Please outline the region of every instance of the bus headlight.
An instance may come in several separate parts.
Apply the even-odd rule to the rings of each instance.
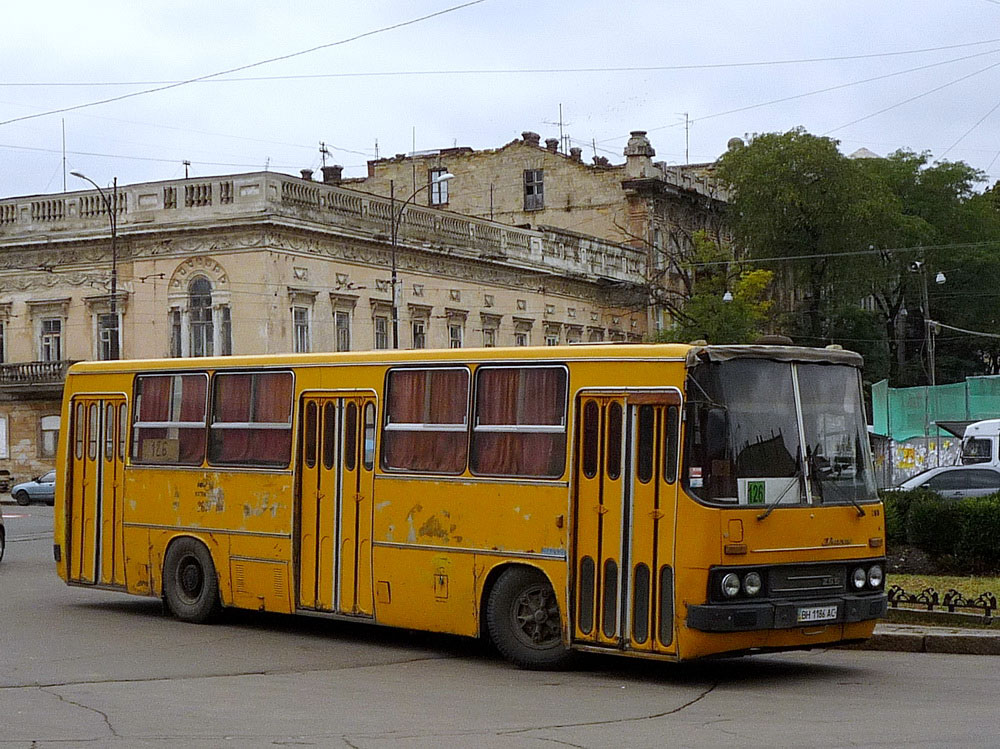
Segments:
[[[738,595],[740,591],[741,585],[740,579],[738,575],[734,573],[728,573],[721,579],[721,591],[724,597],[728,598],[732,598]]]
[[[852,582],[855,588],[859,590],[864,588],[869,576],[863,568],[859,567],[854,570],[852,574]]]
[[[877,564],[871,567],[868,572],[868,583],[871,588],[877,589],[883,584],[883,569]]]
[[[743,582],[743,590],[746,595],[751,597],[756,595],[760,592],[762,585],[761,577],[759,573],[755,572],[750,572],[745,575]]]

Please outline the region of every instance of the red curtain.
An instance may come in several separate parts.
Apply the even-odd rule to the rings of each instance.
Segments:
[[[140,399],[138,421],[181,422],[204,422],[206,386],[207,378],[202,375],[159,375],[139,378]],[[134,449],[134,459],[141,460],[143,441],[151,439],[168,439],[174,433],[178,442],[178,464],[199,465],[204,458],[204,428],[163,427],[159,428],[139,428],[137,436],[138,444]],[[180,395],[180,413],[171,413],[175,395]],[[180,394],[174,394],[176,388],[180,388]]]
[[[213,424],[237,423],[241,424],[260,423],[289,425],[282,429],[245,427],[229,428],[212,428],[211,433],[210,461],[214,463],[283,466],[289,463],[291,448],[290,418],[292,395],[292,375],[288,373],[260,373],[256,374],[229,374],[216,376]]]
[[[482,369],[477,375],[476,426],[565,426],[566,392],[566,372],[563,368],[550,367],[546,368],[498,368]],[[475,431],[473,435],[472,470],[481,474],[520,476],[559,476],[564,469],[566,436],[565,429],[560,433]]]
[[[468,440],[466,427],[467,418],[469,379],[468,371],[463,369],[441,369],[437,370],[395,370],[390,376],[387,400],[388,426],[384,433],[385,467],[439,473],[461,473],[466,465]],[[418,431],[397,430],[390,427],[401,424],[424,425],[463,425],[462,431],[440,431],[429,429]]]

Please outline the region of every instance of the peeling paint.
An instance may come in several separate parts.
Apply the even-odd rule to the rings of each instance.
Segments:
[[[214,511],[220,513],[224,511],[225,501],[224,492],[221,487],[216,486],[207,490],[204,499],[198,501],[197,508],[199,512],[207,512]]]
[[[430,537],[439,539],[445,541],[449,540],[449,533],[441,524],[436,515],[431,515],[423,524],[418,531],[418,535],[422,537]],[[451,529],[454,530],[454,525]]]
[[[386,537],[386,541],[390,542],[394,541],[394,537],[395,527],[394,525],[389,525],[387,529]]]
[[[408,527],[407,542],[412,543],[416,542],[417,536],[416,530],[414,524],[414,515],[422,511],[422,505],[418,504],[411,508],[406,518]]]
[[[277,517],[277,513],[282,506],[280,502],[273,501],[273,495],[266,492],[255,497],[260,501],[255,505],[245,503],[242,508],[244,518],[259,517],[268,514],[273,518]]]
[[[383,510],[391,505],[391,501],[387,501],[378,503],[374,506],[376,510],[380,511]]]

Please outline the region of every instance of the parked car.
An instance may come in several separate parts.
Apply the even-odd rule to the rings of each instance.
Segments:
[[[11,488],[11,497],[20,505],[27,505],[34,501],[43,501],[49,505],[53,505],[55,488],[56,472],[52,470],[29,481],[17,484]]]
[[[986,496],[1000,491],[1000,469],[981,465],[961,465],[932,468],[900,483],[895,489],[910,490],[922,488],[934,491],[946,498],[961,499],[959,498]]]

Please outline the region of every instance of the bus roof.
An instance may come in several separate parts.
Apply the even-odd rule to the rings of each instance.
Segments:
[[[286,366],[313,366],[325,364],[385,364],[506,360],[530,361],[573,360],[662,360],[687,361],[689,365],[701,360],[723,361],[735,358],[753,358],[783,361],[823,362],[861,367],[863,357],[853,352],[790,346],[749,345],[745,346],[694,346],[690,344],[620,343],[590,343],[556,346],[473,348],[452,349],[374,350],[343,352],[319,352],[304,354],[281,354],[100,361],[79,362],[70,368],[69,374],[126,372],[156,370],[176,370]]]

